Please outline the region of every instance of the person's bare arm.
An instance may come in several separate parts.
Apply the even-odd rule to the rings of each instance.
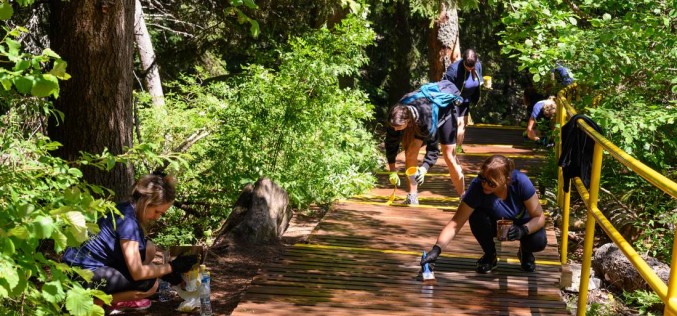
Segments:
[[[124,260],[131,275],[134,280],[143,280],[157,278],[172,272],[171,266],[169,264],[155,265],[154,264],[148,265],[143,265],[139,251],[139,244],[137,241],[127,240],[120,240]]]
[[[438,237],[436,244],[443,249],[457,234],[463,226],[468,220],[473,211],[473,209],[464,202],[461,202],[454,215],[447,225],[443,229]]]
[[[527,135],[530,140],[537,141],[540,139],[538,130],[535,129],[536,125],[536,121],[531,117],[530,117],[528,122],[527,129]]]
[[[544,227],[545,221],[545,215],[537,195],[536,193],[532,194],[534,195],[524,202],[531,219],[523,226],[526,226],[528,230],[529,234],[537,231]]]

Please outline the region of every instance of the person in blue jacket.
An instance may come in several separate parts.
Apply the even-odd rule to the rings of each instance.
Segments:
[[[470,105],[476,105],[480,98],[480,88],[483,83],[482,66],[477,56],[476,52],[472,49],[468,49],[463,52],[461,59],[451,64],[446,70],[443,76],[443,80],[448,80],[454,83],[461,91],[462,103],[455,108],[457,120],[457,146],[462,152],[462,144],[464,139],[465,129],[468,123],[468,118]]]
[[[112,295],[111,310],[147,309],[152,304],[147,298],[156,292],[158,285],[158,278],[163,278],[173,284],[181,283],[181,274],[189,271],[199,259],[193,255],[179,257],[167,264],[151,264],[156,252],[156,247],[145,235],[145,228],[151,221],[158,220],[171,206],[175,198],[175,185],[172,177],[160,175],[147,175],[142,177],[135,183],[129,200],[118,204],[117,208],[122,215],[111,214],[98,220],[99,232],[91,237],[79,247],[67,249],[62,258],[63,262],[73,266],[93,271],[93,279],[84,286],[91,288],[95,288]]]
[[[513,161],[501,155],[495,155],[486,159],[482,165],[477,177],[471,182],[457,210],[450,221],[440,233],[434,246],[420,262],[422,267],[427,263],[434,263],[440,255],[442,250],[458,233],[465,223],[469,221],[472,234],[481,246],[484,254],[477,262],[476,273],[487,273],[493,270],[497,265],[496,248],[494,238],[497,234],[497,221],[503,219],[513,220],[513,224],[508,231],[508,240],[519,240],[520,246],[517,256],[524,271],[533,272],[536,268],[534,253],[545,249],[547,242],[545,230],[545,217],[534,186],[526,175],[515,169]]]
[[[423,184],[425,176],[431,166],[435,164],[439,155],[439,144],[441,144],[445,160],[448,167],[453,184],[459,196],[465,191],[464,178],[461,166],[455,153],[456,135],[456,120],[453,106],[453,102],[444,107],[438,107],[435,113],[433,101],[425,97],[415,98],[420,93],[420,89],[405,95],[389,112],[388,125],[385,142],[386,156],[390,173],[389,179],[392,185],[399,185],[399,178],[397,174],[396,157],[401,142],[405,150],[405,161],[406,169],[417,166],[419,149],[426,143],[426,153],[422,164],[417,169],[416,174],[408,178],[409,186],[409,192],[403,204],[418,205],[418,185]],[[460,92],[453,83],[443,80],[435,83],[442,92],[452,96],[453,101],[460,102]]]

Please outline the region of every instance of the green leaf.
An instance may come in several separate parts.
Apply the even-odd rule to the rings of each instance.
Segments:
[[[569,22],[573,25],[577,25],[577,20],[573,17],[569,17]]]
[[[5,41],[6,42],[9,49],[8,54],[8,58],[13,61],[14,61],[19,57],[21,45],[19,42],[14,40],[10,38],[6,38]]]
[[[88,291],[81,288],[73,288],[66,293],[66,308],[71,314],[76,315],[103,315],[103,313],[97,314],[95,307],[100,307],[95,305],[92,298],[89,294]]]
[[[57,229],[53,231],[52,238],[54,240],[55,244],[55,250],[58,254],[59,253],[64,250],[67,246],[67,241],[68,243],[67,237],[59,230]]]
[[[68,228],[68,230],[75,238],[78,242],[82,243],[88,239],[86,221],[84,215],[80,212],[75,211],[71,211],[64,214],[70,225]]]
[[[20,60],[20,61],[16,63],[13,69],[15,71],[22,71],[28,69],[30,66],[30,61],[26,60]]]
[[[18,238],[19,239],[25,240],[31,237],[29,230],[24,226],[18,226],[13,228],[9,231],[8,236],[14,236]]]
[[[28,76],[18,76],[13,78],[13,83],[17,90],[19,92],[23,94],[29,94],[33,86],[34,78],[34,77],[30,75]]]
[[[52,218],[47,216],[41,216],[36,217],[33,223],[33,231],[36,238],[41,239],[50,238],[54,229],[54,222]]]
[[[251,27],[250,25],[250,31],[253,37],[258,37],[260,30],[258,22],[254,20],[250,20]]]
[[[257,6],[254,2],[253,0],[243,0],[244,5],[252,9],[256,9],[257,7]]]
[[[534,82],[540,82],[541,78],[540,74],[536,73],[538,74],[534,74],[533,79]]]
[[[61,282],[55,281],[51,281],[53,282],[48,282],[43,285],[42,290],[42,297],[47,301],[51,303],[57,304],[61,302],[65,297],[65,293],[62,286]]]
[[[67,62],[62,60],[63,59],[57,59],[54,61],[54,65],[53,67],[49,72],[49,74],[53,75],[58,78],[62,80],[67,80],[71,77],[66,71],[67,66]]]
[[[11,238],[3,238],[4,241],[3,242],[2,252],[3,254],[8,256],[12,256],[16,251],[14,243]]]
[[[13,13],[13,9],[10,3],[3,1],[0,5],[0,20],[4,21],[8,20],[12,17]]]
[[[18,285],[20,278],[15,266],[10,265],[9,262],[4,261],[0,261],[0,269],[2,272],[0,275],[0,280],[5,280],[9,286],[8,290],[12,289]]]
[[[527,39],[526,41],[525,39],[525,45],[528,47],[533,47],[533,41],[531,39]]]
[[[51,49],[49,48],[45,48],[47,49],[43,50],[42,55],[53,58],[57,59],[61,59],[61,57],[55,52]]]
[[[43,74],[38,77],[33,86],[31,90],[31,95],[38,97],[46,97],[54,94],[54,97],[58,97],[59,88],[58,79],[54,75],[50,74]]]

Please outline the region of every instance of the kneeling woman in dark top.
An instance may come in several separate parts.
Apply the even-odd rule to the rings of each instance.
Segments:
[[[98,224],[100,231],[78,248],[68,248],[63,256],[63,261],[70,265],[93,271],[92,281],[84,286],[98,289],[113,296],[112,305],[113,310],[136,309],[144,309],[150,307],[151,303],[147,298],[156,292],[158,285],[158,278],[162,277],[174,284],[181,283],[181,274],[190,270],[198,261],[197,256],[187,256],[179,257],[168,264],[156,265],[151,263],[155,256],[156,248],[152,242],[146,239],[145,228],[150,221],[158,220],[171,206],[175,198],[175,187],[172,177],[146,174],[136,182],[129,201],[118,204],[117,208],[122,215],[112,215],[99,219]]]
[[[534,271],[536,267],[533,253],[541,251],[547,246],[546,234],[544,229],[545,217],[533,184],[527,176],[514,168],[514,162],[501,155],[494,155],[485,160],[476,179],[471,182],[455,214],[439,235],[436,243],[429,252],[426,258],[421,260],[421,265],[431,262],[435,262],[442,250],[457,234],[466,222],[470,220],[470,226],[472,233],[482,248],[484,255],[477,261],[476,272],[481,273],[487,273],[493,270],[497,264],[496,249],[494,240],[497,230],[497,221],[503,219],[513,220],[513,224],[508,231],[508,240],[519,240],[520,248],[517,254],[523,270],[530,272]]]

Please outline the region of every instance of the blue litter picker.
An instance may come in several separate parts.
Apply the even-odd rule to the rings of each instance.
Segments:
[[[434,284],[435,282],[435,278],[434,273],[430,268],[430,267],[429,263],[427,263],[423,265],[422,270],[422,277],[423,283],[430,284]],[[425,259],[427,255],[425,251],[423,251],[422,258],[423,259]]]

